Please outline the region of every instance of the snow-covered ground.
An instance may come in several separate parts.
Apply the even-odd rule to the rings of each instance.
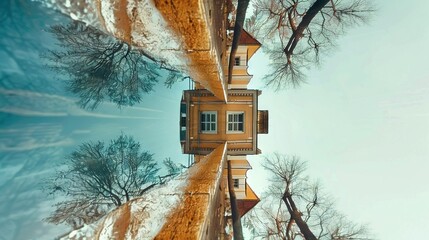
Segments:
[[[166,22],[155,6],[152,0],[137,1],[119,0],[80,0],[76,1],[66,0],[38,0],[48,7],[54,9],[58,10],[76,20],[79,20],[96,27],[116,37],[120,38],[137,46],[142,48],[146,53],[170,66],[173,66],[188,75],[187,59],[183,57],[185,53],[180,38],[171,30]],[[126,11],[121,13],[123,6],[120,4],[125,1]],[[131,35],[129,40],[126,35]],[[131,20],[129,16],[133,16]]]
[[[198,236],[212,236],[218,233],[218,229],[213,227],[224,215],[221,201],[224,197],[221,185],[223,178],[223,169],[226,159],[226,144],[223,144],[186,171],[163,184],[156,187],[141,196],[130,201],[120,206],[111,212],[107,216],[92,224],[71,232],[61,240],[109,239],[146,240],[157,238],[162,239],[169,239],[173,236],[177,239],[198,239]]]
[[[219,98],[226,100],[226,87],[223,70],[223,66],[226,62],[225,54],[222,53],[226,45],[224,12],[224,5],[219,1],[200,1],[196,0],[185,2],[180,1],[176,2],[145,0],[140,1],[130,0],[79,0],[72,3],[68,0],[38,0],[51,8],[56,9],[73,18],[94,26],[115,37],[138,47],[153,59],[157,60],[164,66],[178,70],[198,82],[211,91]]]
[[[183,195],[183,191],[186,186],[188,173],[182,173],[182,174],[167,182],[152,189],[141,197],[132,200],[119,207],[97,222],[90,225],[86,225],[82,228],[71,232],[61,240],[71,239],[69,240],[99,239],[140,239],[145,240],[153,239],[162,227],[171,211],[173,211],[181,200]]]

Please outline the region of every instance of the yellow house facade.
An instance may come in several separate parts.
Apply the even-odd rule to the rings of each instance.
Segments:
[[[259,198],[250,186],[247,181],[247,171],[253,169],[245,156],[227,156],[227,160],[231,162],[231,169],[232,177],[233,181],[234,191],[236,195],[239,213],[241,217],[254,207],[260,200]],[[224,174],[224,178],[227,179],[227,173],[225,170]],[[228,184],[226,187],[226,192],[228,192]]]
[[[257,154],[260,152],[257,147],[257,135],[261,130],[258,126],[258,112],[257,107],[259,90],[234,89],[228,90],[228,103],[218,99],[211,93],[207,90],[203,89],[185,91],[182,103],[186,109],[186,113],[182,127],[186,128],[182,142],[183,153],[190,154],[204,155],[209,153],[219,145],[225,142],[228,142],[228,155],[240,155]]]
[[[183,154],[194,154],[196,161],[209,154],[221,145],[226,143],[227,148],[226,152],[228,160],[231,164],[235,192],[237,197],[237,202],[241,216],[243,215],[259,202],[259,199],[247,182],[247,172],[251,167],[245,156],[262,153],[258,148],[258,135],[268,133],[268,111],[258,109],[258,98],[262,91],[247,88],[252,76],[248,72],[248,62],[261,45],[255,38],[243,30],[234,62],[232,77],[225,90],[226,101],[217,97],[210,91],[206,89],[196,81],[195,89],[183,91],[180,110],[180,137]],[[224,179],[226,179],[227,172],[223,171]],[[227,70],[228,65],[223,68]]]
[[[228,155],[242,155],[257,154],[261,152],[257,147],[257,135],[263,133],[268,133],[268,111],[262,111],[258,109],[258,97],[262,92],[258,90],[246,89],[252,77],[247,71],[248,67],[248,62],[255,52],[260,48],[261,44],[247,32],[243,30],[240,39],[234,63],[232,78],[225,93],[227,97],[226,101],[217,97],[211,92],[200,85],[197,80],[195,89],[184,91],[181,103],[181,111],[180,134],[183,153],[188,154],[204,155],[209,153],[221,143],[228,142]],[[227,69],[227,65],[223,68]]]
[[[231,82],[228,83],[228,89],[247,89],[247,86],[253,76],[248,73],[248,63],[251,58],[261,46],[261,43],[251,36],[248,32],[243,29],[239,41],[239,45],[236,52],[234,60],[234,66],[232,74]],[[228,73],[228,69],[227,66],[224,70],[225,73]],[[227,53],[228,57],[230,54],[230,48]],[[225,76],[225,79],[228,79],[228,76]]]

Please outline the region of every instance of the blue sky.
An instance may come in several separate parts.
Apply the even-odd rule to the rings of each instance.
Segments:
[[[265,88],[260,98],[260,108],[270,110],[270,134],[260,136],[259,146],[264,154],[275,152],[298,155],[308,163],[308,172],[315,179],[319,179],[326,189],[336,200],[337,208],[355,222],[367,223],[378,239],[409,239],[426,235],[424,229],[429,226],[427,201],[429,194],[427,169],[429,169],[429,71],[426,58],[429,51],[429,28],[423,19],[429,6],[427,1],[391,1],[387,2],[377,1],[376,5],[378,9],[369,24],[353,28],[338,39],[336,48],[322,59],[322,65],[310,70],[307,77],[308,83],[297,89],[275,92]],[[254,75],[252,82],[253,88],[263,87],[262,78],[267,69],[267,58],[259,51],[250,62],[250,70]],[[256,156],[251,158],[253,169],[249,174],[249,182],[260,193],[264,188],[260,182],[267,175],[259,166],[260,157]]]

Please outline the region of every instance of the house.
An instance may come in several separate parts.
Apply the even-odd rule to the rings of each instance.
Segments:
[[[245,156],[228,156],[227,158],[231,163],[231,169],[232,177],[233,181],[234,191],[236,195],[239,212],[240,216],[244,215],[256,205],[260,200],[259,198],[247,182],[247,171],[253,168],[251,166]],[[227,171],[224,171],[224,178],[227,179]],[[227,185],[226,191],[228,191],[228,187]]]
[[[222,143],[228,142],[228,155],[247,155],[261,153],[257,146],[257,134],[267,132],[267,126],[262,124],[258,124],[258,119],[266,119],[267,111],[258,111],[258,102],[259,90],[237,89],[228,89],[228,103],[218,99],[206,89],[197,89],[184,91],[182,103],[182,109],[186,111],[182,113],[182,149],[185,154],[205,155],[209,153]]]
[[[258,98],[261,94],[261,90],[248,89],[248,85],[252,77],[248,72],[248,62],[261,45],[255,38],[243,30],[240,39],[235,59],[231,82],[229,82],[225,90],[226,101],[220,99],[196,81],[194,89],[184,91],[181,102],[180,111],[180,138],[183,153],[195,155],[195,162],[209,154],[220,145],[227,143],[226,157],[231,163],[232,172],[239,210],[241,217],[258,203],[259,199],[247,182],[247,171],[252,168],[246,158],[247,155],[252,155],[262,153],[258,148],[258,134],[268,134],[268,110],[258,110]],[[226,170],[223,175],[226,176]]]
[[[180,130],[182,150],[186,154],[205,155],[209,153],[219,145],[224,142],[228,142],[228,155],[247,155],[261,153],[257,146],[257,135],[268,133],[268,111],[258,109],[258,96],[262,93],[259,90],[247,89],[248,84],[253,76],[247,73],[248,66],[248,62],[253,55],[259,48],[261,44],[243,29],[240,39],[235,59],[235,66],[232,75],[232,79],[226,91],[227,101],[221,100],[208,90],[203,88],[197,81],[195,89],[184,91],[181,103],[181,117]]]

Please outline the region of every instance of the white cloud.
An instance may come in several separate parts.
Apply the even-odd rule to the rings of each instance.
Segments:
[[[36,142],[30,141],[25,142],[21,142],[17,145],[13,146],[8,146],[4,143],[0,143],[0,151],[26,151],[41,148],[55,147],[59,147],[68,146],[74,144],[73,140],[71,139],[64,139],[64,140],[49,142],[45,142],[45,143],[37,141]]]
[[[75,99],[52,94],[42,93],[23,90],[9,90],[0,88],[0,92],[5,98],[0,108],[0,112],[8,113],[23,116],[46,117],[57,117],[76,116],[100,118],[119,119],[160,119],[155,117],[126,115],[107,113],[105,111],[118,111],[111,103],[105,103],[111,108],[106,108],[97,112],[93,112],[82,109],[76,105],[77,100]],[[128,107],[123,110],[135,110],[153,112],[163,112],[156,109],[137,107]]]
[[[77,129],[79,130],[75,130],[71,133],[74,134],[87,134],[91,133],[91,130],[87,129]]]
[[[22,116],[32,116],[51,117],[60,117],[67,116],[67,113],[61,112],[50,112],[36,111],[22,108],[10,107],[2,107],[1,109],[0,107],[0,112],[9,113]]]
[[[54,99],[62,101],[75,103],[77,101],[74,99],[65,97],[58,95],[43,93],[30,91],[24,90],[11,90],[0,88],[0,94],[11,96],[19,96],[29,98],[43,98]]]
[[[120,119],[158,119],[160,118],[148,117],[138,116],[120,115],[109,114],[90,112],[86,111],[82,111],[72,114],[73,115],[87,117],[103,118]]]

